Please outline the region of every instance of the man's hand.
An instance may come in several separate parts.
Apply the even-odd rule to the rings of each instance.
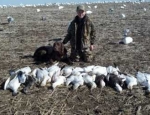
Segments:
[[[94,45],[90,45],[90,50],[91,52],[94,48]]]

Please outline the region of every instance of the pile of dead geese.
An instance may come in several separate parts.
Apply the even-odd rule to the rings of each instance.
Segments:
[[[18,88],[22,85],[20,84],[24,84],[23,91],[25,93],[27,93],[31,86],[35,84],[37,84],[40,86],[46,86],[46,84],[50,83],[53,90],[61,85],[70,86],[74,90],[78,89],[80,86],[84,85],[88,85],[91,90],[98,87],[101,88],[108,86],[112,87],[115,90],[121,93],[123,90],[123,86],[125,86],[129,89],[132,90],[134,86],[139,84],[140,85],[147,88],[147,92],[150,92],[150,74],[141,72],[139,71],[136,72],[135,77],[133,75],[122,73],[116,65],[112,66],[105,67],[96,65],[91,65],[83,67],[76,67],[67,65],[62,67],[59,67],[57,62],[56,64],[49,66],[51,67],[40,68],[36,68],[32,71],[30,67],[25,67],[17,70],[13,70],[9,71],[10,76],[5,82],[4,86],[4,90],[10,89],[13,93],[12,92],[13,96],[14,96],[18,94]]]

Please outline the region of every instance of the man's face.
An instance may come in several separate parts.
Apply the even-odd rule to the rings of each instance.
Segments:
[[[82,19],[85,15],[85,11],[81,10],[78,10],[77,13],[78,17]]]

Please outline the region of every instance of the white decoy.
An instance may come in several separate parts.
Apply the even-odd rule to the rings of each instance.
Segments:
[[[10,76],[6,81],[4,85],[4,90],[10,89],[14,92],[13,93],[12,92],[13,96],[17,95],[18,91],[17,91],[21,84],[21,83],[25,83],[26,79],[26,77],[25,73],[21,72],[23,71],[18,71],[15,76]]]
[[[88,10],[87,12],[86,10],[86,14],[92,14],[92,11]]]
[[[97,9],[97,5],[95,5],[94,8]]]
[[[127,16],[126,15],[122,13],[120,17],[123,19]]]
[[[133,38],[131,37],[124,37],[120,43],[126,44],[126,45],[133,42]]]
[[[111,13],[115,10],[113,8],[109,8],[109,13]]]
[[[7,19],[8,23],[10,23],[14,21],[14,18],[10,16],[8,16]]]
[[[40,12],[42,10],[38,9],[37,8],[37,12]]]
[[[124,6],[119,7],[122,9],[124,9]]]
[[[58,8],[59,10],[64,8],[64,6],[58,6]]]
[[[97,87],[96,83],[94,82],[96,77],[96,75],[90,75],[87,73],[82,73],[82,76],[85,83],[90,85],[91,86],[91,90]]]
[[[74,75],[68,76],[70,77],[66,79],[66,86],[67,86],[71,83],[73,83],[73,89],[76,89],[80,86],[84,84],[84,81],[82,75],[81,76],[80,72],[76,72],[76,75]]]
[[[92,74],[99,75],[105,75],[106,77],[107,73],[107,68],[102,66],[94,66],[93,71],[92,69]]]
[[[123,4],[124,7],[127,7],[125,6],[127,5]]]
[[[124,37],[125,37],[129,36],[130,30],[129,29],[125,29],[124,32]]]
[[[145,8],[142,9],[146,12],[148,10]]]
[[[149,89],[146,90],[149,92],[150,92],[150,74],[141,72],[139,71],[137,71],[136,76],[138,83],[143,86]]]
[[[91,9],[91,6],[88,6],[89,9]]]

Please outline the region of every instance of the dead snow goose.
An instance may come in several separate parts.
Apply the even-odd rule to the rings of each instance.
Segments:
[[[107,73],[112,73],[116,75],[118,75],[120,71],[117,65],[115,64],[114,63],[115,67],[111,66],[108,66],[107,69]]]
[[[43,68],[37,68],[33,70],[32,74],[33,76],[36,80],[36,82],[40,84],[40,86],[45,86],[47,82],[50,82],[51,81],[51,77],[50,77],[48,72],[47,69]]]
[[[15,96],[19,93],[17,91],[21,84],[21,83],[25,83],[26,79],[26,76],[24,72],[20,71],[18,71],[14,76],[10,76],[6,81],[4,85],[4,90],[9,89],[11,89],[13,91],[12,95]]]
[[[66,81],[66,77],[61,75],[60,74],[60,70],[59,70],[55,72],[52,78],[52,88],[54,89],[58,86],[63,85]]]
[[[72,72],[84,72],[84,69],[80,67],[75,67]]]
[[[133,89],[133,86],[137,85],[137,79],[133,76],[129,74],[123,74],[119,75],[120,77],[121,78],[125,78],[125,83],[127,84],[127,88],[131,90]]]
[[[102,66],[94,66],[93,70],[92,71],[93,74],[98,75],[105,75],[106,77],[107,73],[107,68]]]
[[[107,77],[104,75],[96,75],[95,82],[98,87],[102,88],[106,85],[104,79]]]
[[[137,70],[136,76],[138,83],[143,86],[146,87],[148,92],[150,92],[150,74],[138,71]]]
[[[70,66],[65,66],[61,71],[61,75],[68,77],[70,74],[71,76],[72,70],[73,72],[74,67]]]
[[[68,86],[71,82],[73,84],[73,88],[74,90],[78,88],[80,86],[84,84],[84,81],[82,76],[80,72],[75,72],[75,74],[70,75],[66,80],[66,86]]]
[[[86,72],[87,73],[92,71],[95,66],[96,65],[92,65],[84,67],[83,68],[84,72]]]
[[[60,68],[58,65],[58,63],[57,63],[53,65],[48,68],[47,69],[48,73],[49,71],[49,76],[52,77],[55,72],[61,69]]]
[[[31,69],[28,65],[27,67],[22,68],[15,71],[15,73],[19,72],[20,71],[24,72],[27,76],[31,71]]]
[[[82,73],[82,75],[83,79],[86,84],[90,85],[91,90],[97,87],[96,83],[94,82],[96,77],[96,75],[91,75],[93,74],[89,75],[88,73]]]
[[[124,84],[123,83],[122,79],[118,77],[118,75],[113,74],[109,74],[105,77],[107,77],[106,81],[107,79],[107,84],[111,87],[116,89],[117,91],[121,93],[122,91],[122,87],[120,87]]]

